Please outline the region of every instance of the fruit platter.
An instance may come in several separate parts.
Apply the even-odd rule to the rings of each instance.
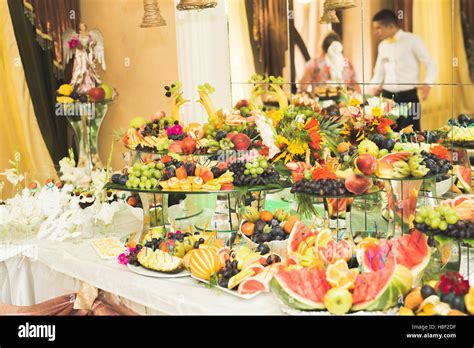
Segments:
[[[446,142],[455,146],[471,149],[474,149],[474,117],[470,116],[466,114],[461,114],[455,119],[450,119],[445,127],[441,128],[441,131],[447,133],[445,138]]]
[[[273,213],[267,210],[263,210],[259,212],[255,207],[246,207],[242,216],[242,220],[239,231],[243,240],[253,249],[266,254],[271,251],[281,255],[285,253],[288,238],[294,224],[300,217],[288,214],[281,209],[276,209]]]
[[[270,287],[275,294],[286,306],[303,311],[326,310],[333,314],[342,314],[361,311],[386,311],[397,306],[399,297],[407,295],[414,285],[420,282],[424,271],[430,260],[430,251],[426,236],[414,229],[410,234],[388,240],[367,237],[355,245],[348,241],[335,242],[329,230],[312,230],[298,220],[290,235],[286,262],[282,263],[272,281]]]

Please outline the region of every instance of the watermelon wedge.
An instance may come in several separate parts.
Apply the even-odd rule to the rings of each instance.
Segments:
[[[274,277],[270,283],[271,290],[286,304],[291,307],[302,310],[313,310],[324,309],[324,296],[331,287],[326,280],[325,270],[320,270],[316,268],[307,268],[287,270],[282,266],[279,271]]]
[[[465,193],[470,193],[471,191],[472,174],[470,166],[455,165],[454,168],[454,172],[456,175],[457,180],[456,182],[456,186]]]
[[[390,264],[377,272],[363,273],[357,276],[352,296],[353,302],[352,311],[358,311],[362,310],[371,311],[383,311],[395,306],[397,304],[399,296],[403,296],[409,292],[412,287],[413,279],[412,275],[409,269],[399,264]]]
[[[390,268],[396,264],[402,265],[409,269],[413,277],[414,283],[418,284],[421,280],[422,275],[430,260],[431,252],[427,242],[427,236],[417,230],[413,230],[413,232],[391,240],[380,240],[378,245],[372,245],[364,251],[363,267],[364,271],[369,272],[379,271],[385,268]]]
[[[303,241],[308,237],[314,235],[314,234],[303,222],[299,221],[297,221],[294,225],[288,239],[288,247],[287,252],[289,257],[290,256],[294,253],[293,252],[297,251],[298,247],[302,241]]]

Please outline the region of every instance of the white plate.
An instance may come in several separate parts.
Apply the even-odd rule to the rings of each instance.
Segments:
[[[127,267],[133,272],[144,276],[158,278],[178,278],[190,276],[192,274],[187,270],[183,270],[182,272],[175,274],[169,274],[151,270],[144,267],[140,265],[141,266],[134,266],[130,264],[127,264]]]
[[[217,289],[235,296],[243,299],[247,300],[251,299],[261,293],[262,291],[257,292],[252,294],[248,294],[242,295],[237,292],[238,291],[227,289],[229,288],[225,288],[218,286],[216,286],[216,290]],[[204,283],[209,284],[209,281],[201,279],[192,275],[191,276],[191,277],[199,281]]]
[[[127,249],[119,239],[114,237],[108,237],[106,238],[102,238],[94,239],[90,241],[91,244],[94,249],[102,259],[115,259],[122,253],[126,253]],[[115,245],[111,245],[116,248],[116,253],[112,255],[108,255],[103,253],[101,249],[93,242],[97,241],[101,241],[102,240],[110,240],[109,244],[113,244]]]

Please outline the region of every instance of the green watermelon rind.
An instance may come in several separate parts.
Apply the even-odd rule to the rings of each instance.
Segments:
[[[295,293],[289,288],[284,286],[284,281],[280,279],[278,275],[275,275],[270,284],[271,291],[278,296],[278,298],[284,302],[287,305],[293,308],[307,311],[316,310],[320,310],[325,309],[324,302],[319,303],[306,299],[299,295]]]
[[[368,311],[384,311],[397,305],[399,297],[407,294],[412,289],[413,279],[412,272],[407,267],[397,264],[389,280],[379,292],[377,296],[372,300],[353,305],[351,311],[359,311],[363,310]]]

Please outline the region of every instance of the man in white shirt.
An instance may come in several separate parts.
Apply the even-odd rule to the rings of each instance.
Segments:
[[[397,131],[409,125],[413,125],[413,130],[420,130],[420,121],[421,111],[417,92],[417,88],[423,101],[427,99],[432,85],[436,77],[436,67],[420,37],[414,34],[401,30],[397,23],[396,14],[390,10],[382,10],[373,17],[373,27],[376,35],[381,41],[378,48],[378,54],[373,77],[370,83],[374,86],[372,93],[378,96],[381,92],[383,97],[392,99],[399,104],[401,110],[405,110],[406,117],[400,117],[397,121]],[[420,62],[426,67],[426,78],[420,85]]]

